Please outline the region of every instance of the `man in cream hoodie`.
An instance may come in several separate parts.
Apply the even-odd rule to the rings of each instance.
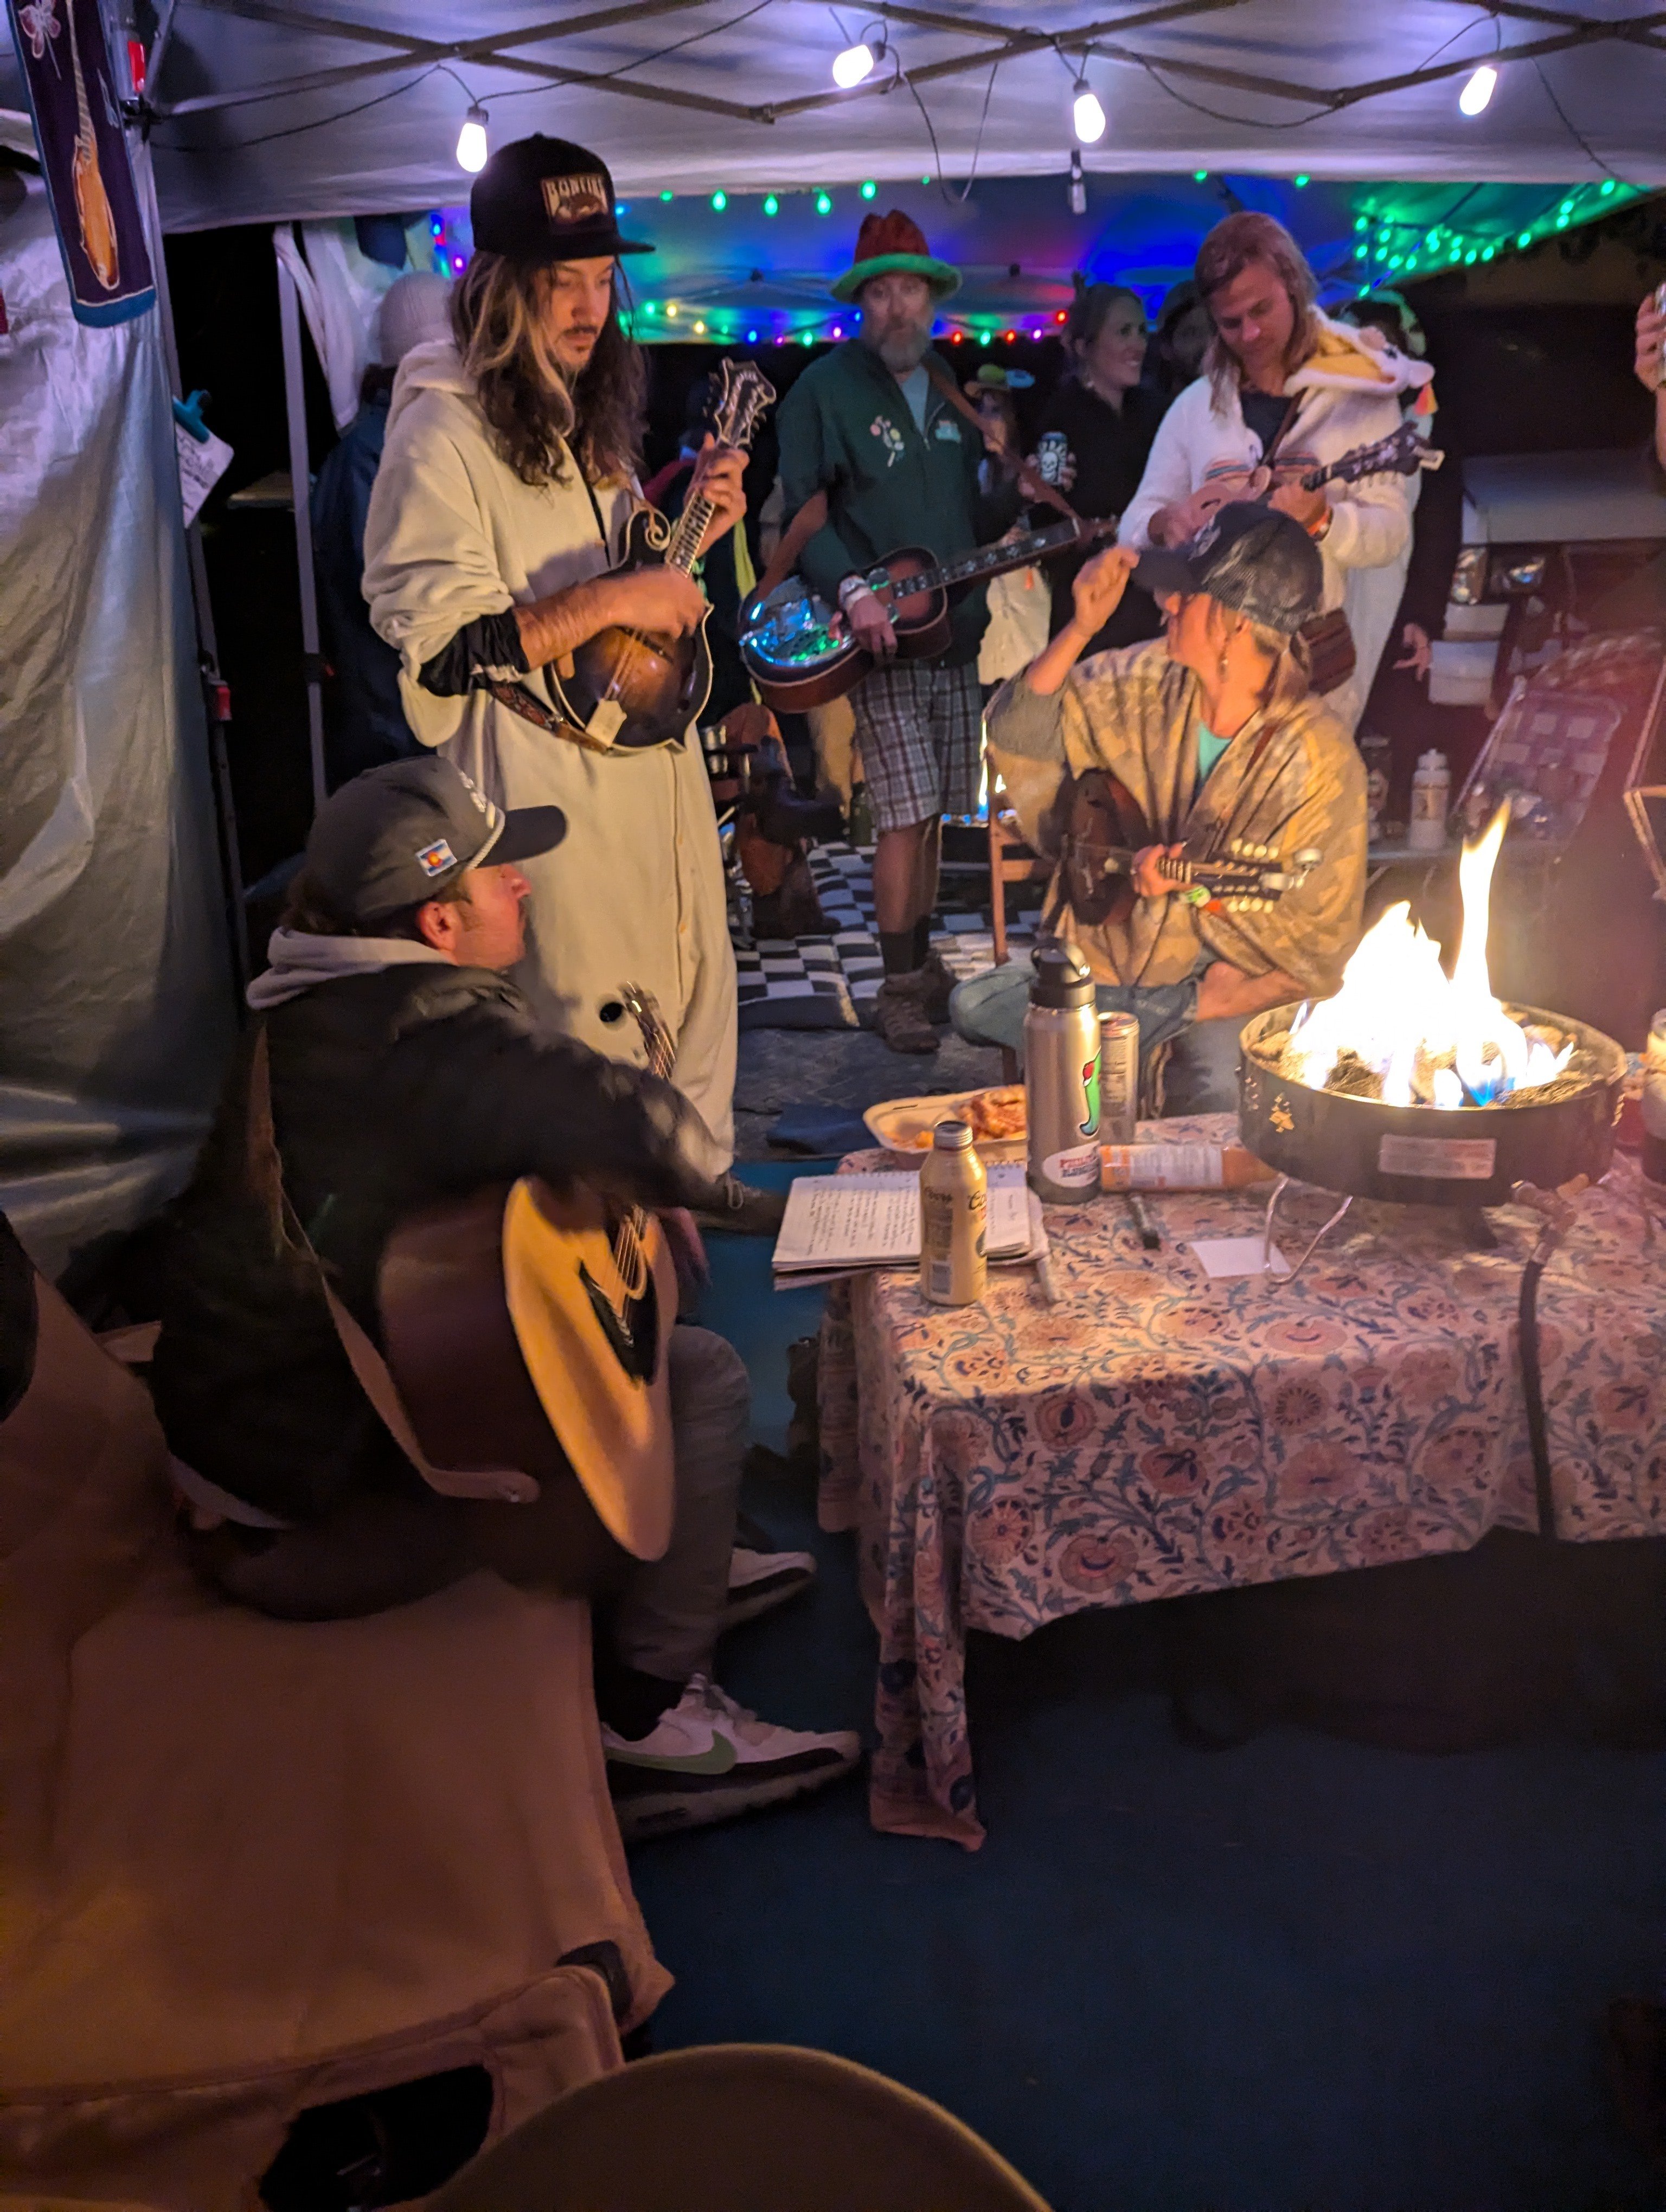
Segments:
[[[619,236],[611,176],[597,155],[565,142],[536,137],[500,149],[471,190],[475,254],[453,298],[456,340],[416,347],[402,362],[367,525],[364,590],[375,629],[401,653],[401,695],[410,728],[506,809],[555,804],[570,824],[560,865],[534,859],[525,870],[534,893],[527,955],[516,976],[541,1024],[617,1059],[641,1062],[645,1054],[617,995],[627,981],[652,992],[677,1042],[672,1079],[731,1155],[737,1018],[735,980],[716,828],[704,763],[696,738],[653,750],[605,751],[562,729],[544,668],[604,629],[623,623],[661,635],[689,632],[704,605],[690,579],[664,568],[605,579],[639,495],[635,476],[644,378],[639,352],[620,329],[614,289],[618,255],[652,249]],[[708,546],[744,514],[739,455],[698,457],[698,488],[715,507]],[[500,702],[505,695],[531,706],[535,720]]]
[[[1203,375],[1180,393],[1158,429],[1139,491],[1122,520],[1120,542],[1138,548],[1184,544],[1222,501],[1261,495],[1268,483],[1261,466],[1274,443],[1280,475],[1312,468],[1390,435],[1402,425],[1402,392],[1429,385],[1432,372],[1369,333],[1332,322],[1316,308],[1314,276],[1289,234],[1269,216],[1244,212],[1225,218],[1203,240],[1195,279],[1215,328]],[[1398,590],[1373,590],[1371,571],[1394,568],[1409,544],[1410,509],[1405,478],[1385,474],[1308,492],[1293,482],[1277,483],[1267,502],[1304,524],[1317,542],[1324,568],[1323,611],[1347,611],[1357,665],[1325,702],[1350,733],[1356,726],[1392,624]]]

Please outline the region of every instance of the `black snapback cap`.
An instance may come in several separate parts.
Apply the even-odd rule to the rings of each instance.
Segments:
[[[613,182],[605,164],[593,152],[573,143],[537,135],[504,145],[491,155],[472,186],[469,203],[474,247],[522,261],[544,264],[654,251],[648,242],[625,239],[617,231]]]
[[[319,808],[307,841],[306,866],[332,907],[356,924],[371,922],[446,893],[467,868],[514,863],[547,852],[560,843],[569,826],[563,811],[552,805],[506,811],[493,805],[453,763],[434,754],[380,765],[344,783]]]
[[[1205,593],[1270,629],[1292,635],[1319,610],[1323,593],[1323,565],[1318,549],[1306,530],[1291,516],[1251,501],[1225,503],[1190,541],[1173,549],[1149,548],[1140,555],[1133,579],[1153,595]]]

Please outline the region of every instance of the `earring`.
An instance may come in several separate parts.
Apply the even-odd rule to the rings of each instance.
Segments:
[[[1218,669],[1219,675],[1223,681],[1227,678],[1229,672],[1229,654],[1224,648],[1219,658]]]

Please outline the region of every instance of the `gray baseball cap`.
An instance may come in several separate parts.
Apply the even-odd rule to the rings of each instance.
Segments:
[[[1292,635],[1319,610],[1323,592],[1323,568],[1319,550],[1306,530],[1292,517],[1252,501],[1225,503],[1189,542],[1172,549],[1150,548],[1140,555],[1133,579],[1153,595],[1204,593],[1273,629]]]
[[[565,813],[555,805],[503,811],[447,759],[429,755],[378,765],[345,783],[327,799],[314,818],[306,848],[306,866],[331,905],[355,923],[370,922],[445,894],[467,868],[514,863],[549,851],[561,842],[568,828]]]

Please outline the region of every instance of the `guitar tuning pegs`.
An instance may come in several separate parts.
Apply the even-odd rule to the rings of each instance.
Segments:
[[[1320,864],[1322,855],[1318,848],[1304,848],[1295,853],[1292,861],[1297,868],[1310,872]]]
[[[1237,838],[1232,838],[1229,843],[1229,850],[1232,855],[1242,857],[1244,848],[1243,840]]]

